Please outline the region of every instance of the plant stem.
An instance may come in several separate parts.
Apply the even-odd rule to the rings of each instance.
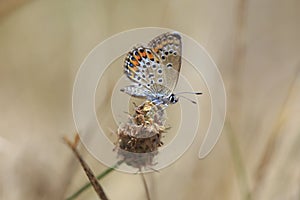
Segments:
[[[148,188],[146,180],[144,175],[141,171],[141,175],[143,182],[144,187],[146,192],[147,200],[151,200],[150,195],[149,188]]]
[[[239,185],[241,193],[242,199],[249,200],[253,199],[252,198],[251,192],[249,186],[247,177],[246,168],[244,163],[242,157],[239,145],[231,126],[230,122],[227,121],[226,123],[227,133],[227,137],[229,144],[233,160],[234,166],[236,169],[236,171],[239,183],[241,183]]]
[[[90,182],[87,182],[87,183],[83,185],[80,189],[64,200],[73,200],[77,197],[83,192],[92,186]],[[98,181],[99,180],[100,180],[110,173],[116,168],[124,162],[122,161],[117,162],[114,166],[113,166],[109,168],[100,174],[96,177]]]
[[[65,200],[73,200],[85,190],[91,186],[93,186],[100,199],[104,200],[108,200],[108,199],[102,187],[98,181],[99,180],[104,177],[112,171],[124,161],[121,161],[117,162],[114,166],[108,169],[96,177],[88,165],[83,159],[81,155],[79,153],[76,148],[78,144],[79,140],[79,138],[78,133],[75,137],[73,144],[69,139],[68,139],[65,137],[63,138],[66,143],[71,149],[79,161],[85,172],[90,182],[85,184],[85,185],[72,195]]]

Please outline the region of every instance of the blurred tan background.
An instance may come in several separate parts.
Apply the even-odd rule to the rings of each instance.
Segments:
[[[156,200],[165,199],[179,200],[186,199],[223,200],[276,200],[300,200],[300,194],[300,103],[300,79],[299,75],[300,63],[300,0],[227,0],[146,1],[102,0],[73,1],[47,0],[2,0],[0,4],[0,96],[0,199],[6,200],[63,199],[79,189],[87,180],[77,161],[62,141],[63,136],[74,137],[75,128],[72,117],[71,103],[72,85],[77,71],[81,63],[90,50],[97,44],[116,33],[137,27],[152,26],[171,28],[189,35],[205,47],[217,64],[224,79],[228,100],[228,110],[226,124],[221,138],[213,152],[205,160],[198,160],[197,155],[202,136],[198,138],[192,146],[178,162],[160,172],[146,175],[152,198]],[[140,176],[114,172],[101,181],[110,199],[146,199],[145,193]],[[98,174],[106,168],[81,149],[84,157]],[[97,199],[96,193],[91,189],[81,195],[78,199]]]

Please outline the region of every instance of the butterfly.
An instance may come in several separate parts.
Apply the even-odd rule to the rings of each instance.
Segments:
[[[156,37],[149,42],[147,46],[139,46],[135,47],[126,55],[124,63],[124,72],[126,76],[134,83],[120,90],[134,97],[145,98],[157,105],[163,104],[164,105],[174,104],[178,102],[179,98],[173,92],[177,84],[181,66],[182,47],[182,43],[180,34],[176,32],[167,32]],[[194,94],[200,94],[199,92]]]

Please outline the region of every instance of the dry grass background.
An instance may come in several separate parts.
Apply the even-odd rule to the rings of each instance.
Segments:
[[[203,160],[198,160],[197,156],[201,135],[179,161],[160,172],[146,175],[153,199],[167,199],[250,200],[296,200],[300,199],[300,126],[299,121],[300,103],[300,79],[299,75],[300,63],[300,25],[300,2],[296,0],[232,0],[224,1],[220,0],[152,1],[94,0],[82,1],[38,0],[30,1],[0,1],[0,126],[0,200],[62,199],[78,189],[87,180],[71,152],[60,139],[65,135],[72,137],[75,130],[72,117],[71,104],[72,85],[77,71],[84,58],[94,46],[113,34],[132,28],[148,26],[157,26],[171,28],[190,35],[206,48],[216,62],[223,76],[228,96],[228,110],[225,128],[219,142],[210,156]],[[101,181],[110,199],[145,199],[145,194],[141,178],[136,175],[114,172]],[[87,154],[83,155],[98,174],[106,168]],[[78,199],[97,199],[96,194],[91,189]]]

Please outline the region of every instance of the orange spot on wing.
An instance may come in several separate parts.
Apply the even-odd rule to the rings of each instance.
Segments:
[[[133,75],[138,69],[138,68],[136,64],[135,63],[135,62],[138,63],[137,61],[130,61],[133,65],[133,67],[128,66],[128,68],[132,73],[133,71]]]
[[[136,54],[134,53],[133,55],[136,60],[140,60],[141,58],[141,57],[138,53]]]
[[[158,46],[156,47],[152,50],[156,53],[158,53],[158,51],[160,48]]]
[[[142,57],[146,57],[146,52],[145,51],[141,52],[139,51],[140,56]]]
[[[140,65],[138,61],[136,60],[132,60],[131,62],[134,66],[135,67]]]
[[[154,57],[152,53],[150,52],[149,54],[147,51],[147,55],[149,59],[153,59]]]

